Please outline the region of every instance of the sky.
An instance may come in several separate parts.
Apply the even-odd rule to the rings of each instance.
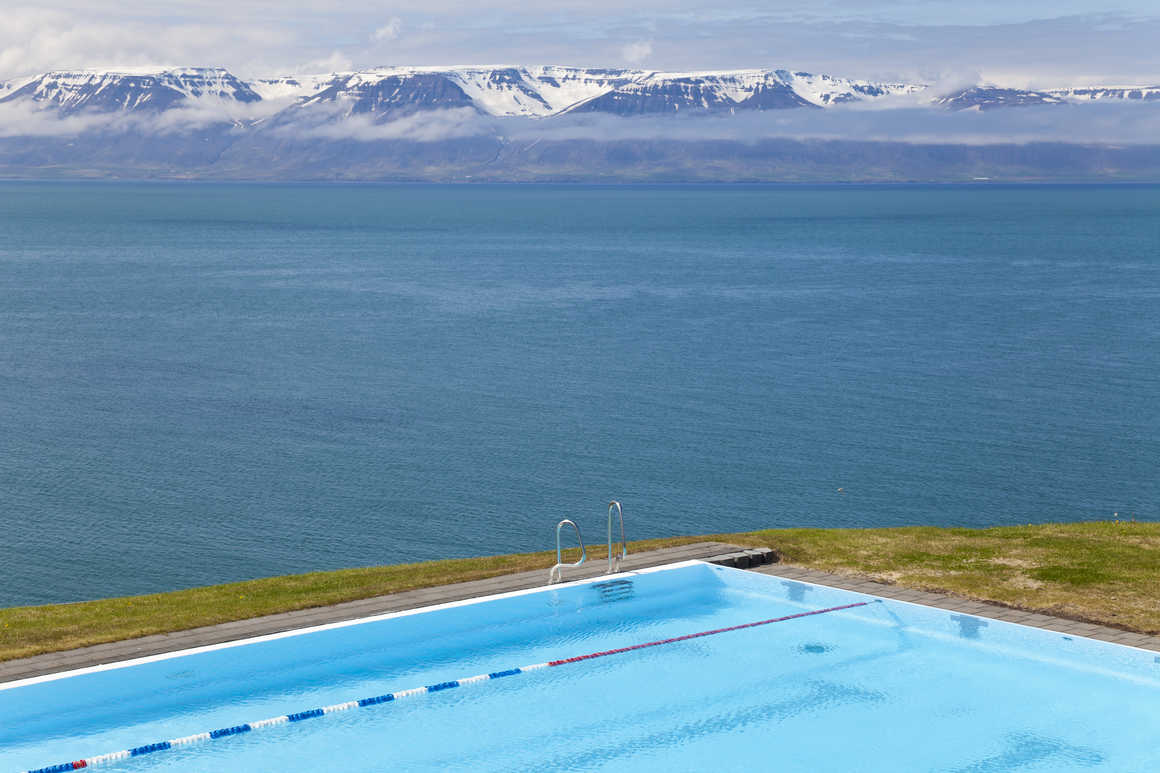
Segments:
[[[1160,3],[1155,0],[1023,0],[916,0],[896,3],[843,0],[691,0],[661,1],[558,0],[535,4],[517,0],[303,0],[294,3],[269,0],[155,0],[147,5],[114,0],[48,0],[32,6],[0,0],[0,80],[56,69],[156,66],[224,66],[242,77],[351,70],[389,64],[558,64],[672,70],[752,68],[785,68],[872,79],[983,82],[1016,87],[1110,84],[1160,85]]]

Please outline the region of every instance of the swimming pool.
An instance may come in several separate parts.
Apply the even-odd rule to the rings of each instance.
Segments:
[[[701,770],[732,765],[793,771],[1146,771],[1160,768],[1160,658],[1157,653],[691,561],[673,566],[341,624],[6,685],[0,689],[0,772],[33,770],[128,749],[154,750],[108,764],[111,771],[410,770],[535,771],[560,770]],[[192,737],[193,742],[164,749],[165,740]]]

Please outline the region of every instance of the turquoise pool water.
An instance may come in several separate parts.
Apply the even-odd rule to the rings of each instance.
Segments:
[[[110,764],[108,769],[129,771],[416,770],[529,771],[559,770],[702,770],[738,766],[795,771],[1148,771],[1160,767],[1160,660],[1155,653],[701,563],[621,576],[630,583],[583,582],[462,605],[344,625],[0,690],[0,770],[22,771],[367,697],[703,631],[869,601],[860,606],[547,668],[184,746]]]

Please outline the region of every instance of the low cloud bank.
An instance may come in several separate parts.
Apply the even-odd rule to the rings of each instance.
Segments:
[[[1043,142],[1160,145],[1160,104],[1092,104],[1088,105],[1050,105],[985,111],[946,112],[938,109],[909,107],[870,110],[844,109],[776,111],[727,116],[622,118],[591,114],[560,117],[552,121],[524,122],[504,126],[507,137],[532,141],[601,140],[739,141],[750,142],[774,139],[897,142],[920,144],[962,144],[975,145]]]
[[[325,118],[304,109],[302,117],[280,124],[278,132],[319,139],[367,141],[402,140],[430,142],[481,135],[519,142],[587,140],[592,141],[721,141],[752,142],[776,139],[887,142],[978,145],[1044,142],[1125,145],[1160,145],[1160,103],[1095,103],[1077,105],[1047,105],[979,111],[951,112],[929,107],[900,106],[889,109],[832,108],[824,110],[807,109],[700,116],[677,115],[625,117],[587,113],[567,114],[547,119],[503,118],[482,115],[469,108],[426,112],[381,121],[365,115],[342,118],[332,115]]]
[[[499,124],[496,119],[483,116],[470,107],[420,112],[389,120],[377,120],[373,114],[344,115],[342,102],[328,106],[313,107],[279,121],[271,130],[280,136],[304,139],[341,140],[368,142],[403,140],[422,142],[434,142],[474,136],[493,136]]]
[[[628,117],[594,114],[567,114],[546,119],[497,118],[464,108],[398,115],[348,114],[342,102],[284,111],[290,105],[273,101],[246,105],[218,99],[202,99],[163,113],[109,113],[64,115],[18,102],[0,104],[0,137],[64,137],[123,132],[169,135],[214,129],[255,136],[265,133],[304,140],[374,142],[403,140],[430,143],[469,137],[491,137],[511,142],[598,141],[755,142],[776,139],[975,145],[1047,142],[1113,145],[1160,145],[1160,103],[1103,103],[1037,106],[978,111],[949,112],[929,107],[900,106],[889,109],[832,108],[823,110],[804,109],[702,116],[675,115]]]
[[[96,133],[188,134],[214,127],[232,128],[240,131],[287,108],[289,102],[272,100],[249,104],[212,97],[204,97],[196,100],[188,100],[180,107],[160,112],[92,112],[63,114],[54,108],[47,108],[22,101],[0,103],[0,138],[21,137],[53,137],[64,138]]]

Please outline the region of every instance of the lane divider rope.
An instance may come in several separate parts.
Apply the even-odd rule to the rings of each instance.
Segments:
[[[275,726],[302,721],[342,711],[379,705],[477,683],[628,652],[781,622],[866,606],[875,602],[863,601],[695,633],[562,659],[504,670],[317,708],[140,746],[124,750],[31,770],[25,773],[58,773],[96,766],[176,748],[256,731]]]

